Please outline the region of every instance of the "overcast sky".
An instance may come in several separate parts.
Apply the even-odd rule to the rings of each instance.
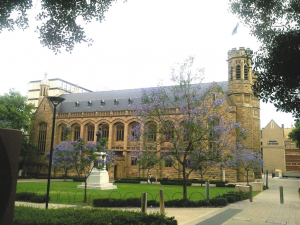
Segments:
[[[107,89],[115,90],[157,86],[159,82],[170,86],[170,68],[176,64],[182,62],[190,55],[197,57],[194,64],[196,68],[205,68],[205,82],[218,81],[227,81],[227,52],[233,48],[245,47],[256,51],[260,45],[255,38],[249,35],[249,30],[240,23],[237,33],[232,36],[232,31],[239,20],[228,11],[228,0],[216,0],[212,1],[196,0],[129,0],[125,3],[120,0],[113,4],[105,16],[105,20],[101,23],[94,22],[85,26],[87,36],[94,39],[93,45],[89,47],[84,43],[76,46],[72,54],[66,52],[56,55],[50,50],[39,43],[38,35],[34,33],[35,23],[33,19],[38,6],[30,13],[32,19],[30,28],[24,31],[18,30],[11,32],[5,31],[0,34],[0,52],[1,72],[0,95],[8,92],[12,88],[27,96],[27,85],[30,81],[43,79],[45,72],[49,73],[47,78],[60,78],[93,91]],[[278,126],[282,124],[290,128],[293,121],[291,114],[281,113],[276,113],[276,109],[272,105],[261,104],[261,127],[265,127],[270,120],[274,119]],[[33,0],[34,5],[37,0]]]

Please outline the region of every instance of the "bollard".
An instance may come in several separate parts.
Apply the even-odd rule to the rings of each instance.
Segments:
[[[225,170],[223,170],[223,182],[225,182]]]
[[[159,191],[160,197],[160,212],[163,216],[165,214],[165,210],[164,199],[164,194],[163,190],[161,190]]]
[[[141,211],[145,213],[147,213],[147,193],[142,193],[141,206]]]
[[[209,200],[210,198],[210,184],[209,179],[206,183],[206,199]]]
[[[249,192],[250,196],[249,200],[250,198],[250,202],[253,202],[253,196],[252,187],[250,184],[249,188]]]
[[[266,186],[268,189],[268,170],[266,170]]]
[[[283,187],[281,186],[279,187],[280,193],[280,203],[283,204],[284,204],[284,200],[283,191]]]

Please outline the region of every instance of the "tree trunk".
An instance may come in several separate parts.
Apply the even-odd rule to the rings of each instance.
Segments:
[[[87,201],[87,176],[85,176],[85,188],[84,199],[84,203],[88,202]]]
[[[203,171],[201,170],[200,169],[201,173],[201,186],[202,188],[203,178]]]
[[[187,183],[186,170],[185,165],[183,165],[183,199],[187,199]]]
[[[64,181],[66,182],[67,174],[67,169],[65,169]]]

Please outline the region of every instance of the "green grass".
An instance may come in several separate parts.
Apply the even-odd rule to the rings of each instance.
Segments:
[[[167,185],[139,184],[117,183],[118,189],[110,190],[99,190],[87,189],[87,199],[90,205],[94,198],[126,198],[135,197],[139,198],[143,192],[148,192],[148,200],[155,200],[160,201],[158,196],[160,188],[164,190],[165,197],[165,201],[176,199],[182,199],[183,193],[183,186]],[[79,205],[83,205],[84,189],[77,188],[77,185],[82,184],[81,182],[56,182],[52,181],[50,185],[50,203],[73,204]],[[36,193],[40,195],[46,194],[47,186],[47,182],[21,182],[17,184],[17,193],[21,192],[25,192]],[[205,187],[188,186],[187,189],[188,197],[190,200],[197,201],[203,199],[205,196]],[[210,187],[210,198],[220,195],[229,191],[233,191],[235,188],[228,188]],[[253,196],[257,195],[260,192],[253,192]]]

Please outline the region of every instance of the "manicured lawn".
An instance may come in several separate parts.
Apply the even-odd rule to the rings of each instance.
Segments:
[[[94,198],[120,198],[125,199],[135,197],[139,198],[143,192],[148,192],[148,200],[154,200],[159,201],[159,190],[163,188],[165,196],[165,201],[176,199],[182,199],[182,194],[183,190],[182,186],[168,185],[140,184],[116,183],[118,189],[110,190],[97,190],[87,189],[87,199],[91,205]],[[50,187],[50,203],[56,203],[71,204],[82,205],[83,203],[84,189],[77,188],[77,185],[81,184],[81,182],[56,182],[52,181]],[[17,184],[17,193],[21,192],[25,192],[36,193],[41,195],[46,194],[47,186],[47,182],[21,182]],[[186,188],[188,192],[188,197],[190,200],[197,201],[205,198],[205,187],[195,187],[190,186]],[[234,188],[224,188],[210,187],[210,198],[212,198],[223,193],[234,190]],[[254,192],[253,194],[254,196],[260,192]]]

